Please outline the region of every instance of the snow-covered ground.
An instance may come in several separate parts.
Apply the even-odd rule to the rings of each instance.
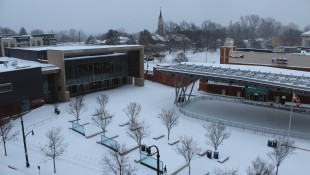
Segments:
[[[24,116],[24,123],[27,128],[27,133],[33,128],[35,135],[27,135],[27,145],[30,165],[29,169],[25,167],[25,158],[22,138],[21,134],[17,135],[16,139],[8,142],[7,147],[8,156],[4,157],[4,150],[1,142],[0,157],[0,175],[28,175],[39,174],[37,166],[41,166],[41,175],[53,174],[53,165],[51,160],[46,161],[43,157],[39,150],[42,145],[46,144],[46,140],[45,135],[48,130],[54,127],[61,127],[63,135],[68,146],[66,151],[60,160],[56,161],[57,174],[62,175],[72,174],[77,175],[84,175],[88,174],[97,175],[103,175],[101,157],[108,153],[109,149],[95,142],[101,140],[99,135],[93,138],[87,139],[83,136],[69,129],[72,125],[67,121],[75,119],[65,111],[69,103],[64,103],[59,106],[61,114],[57,116],[54,112],[52,105],[46,105],[32,111]],[[145,81],[145,87],[136,87],[131,85],[127,85],[114,89],[104,91],[110,98],[107,108],[111,113],[115,114],[113,121],[107,128],[106,136],[110,137],[120,135],[115,140],[121,144],[126,144],[128,148],[133,147],[136,143],[126,135],[125,128],[118,125],[127,122],[127,118],[122,110],[130,102],[136,102],[142,105],[142,110],[140,116],[140,120],[145,120],[150,126],[151,136],[141,141],[148,145],[155,145],[159,148],[160,154],[160,158],[167,167],[168,175],[185,164],[185,160],[174,151],[175,146],[169,146],[167,138],[167,132],[165,127],[161,123],[157,116],[163,109],[176,108],[173,103],[174,97],[174,88],[169,87],[148,81]],[[230,159],[223,164],[219,163],[214,159],[208,159],[206,156],[198,158],[192,161],[192,175],[202,175],[208,172],[213,172],[214,168],[227,169],[238,169],[239,174],[246,174],[246,169],[259,154],[263,159],[268,159],[266,155],[272,149],[267,146],[267,140],[272,139],[272,136],[264,136],[243,131],[237,128],[228,128],[233,135],[219,147],[220,159],[228,155]],[[205,143],[206,139],[204,135],[205,130],[202,126],[205,122],[180,115],[180,120],[178,125],[172,129],[170,140],[175,140],[182,136],[189,136],[194,138],[203,150],[209,149],[213,150],[213,148]],[[279,171],[281,175],[289,175],[293,174],[304,175],[308,175],[310,171],[308,163],[310,159],[310,152],[300,150],[296,150],[294,154],[285,159],[281,165]],[[80,123],[91,122],[86,128],[86,135],[96,132],[98,129],[92,125],[91,118],[96,106],[95,99],[102,91],[85,95],[87,109],[82,115]],[[138,168],[137,174],[142,175],[153,175],[157,173],[142,165],[136,163],[132,160],[139,158],[139,152],[136,150],[129,153],[130,162]],[[310,149],[310,140],[294,139],[298,147]],[[205,53],[201,53],[200,56],[196,54],[190,58],[190,61],[205,59]],[[14,123],[13,132],[17,131],[21,129],[20,121],[18,118]],[[188,174],[188,167],[177,174],[183,175]],[[151,139],[164,133],[166,136],[158,140]],[[226,113],[212,113],[215,117],[221,114],[226,115]],[[224,109],[219,106],[215,111],[221,111]],[[18,169],[16,171],[7,167],[12,166]],[[219,58],[214,55],[214,59]],[[34,127],[33,123],[37,123]]]
[[[193,53],[192,51],[188,51],[184,54],[189,58],[189,62],[206,63],[211,63],[219,64],[220,62],[219,50],[215,52],[199,52]],[[145,70],[149,70],[152,71],[153,69],[153,67],[155,67],[158,65],[170,65],[175,64],[171,61],[177,56],[177,54],[183,51],[176,51],[178,52],[173,52],[169,54],[169,52],[165,52],[164,54],[166,55],[164,60],[161,62],[157,61],[159,60],[154,59],[154,61],[148,61],[148,63],[145,60],[144,64]],[[148,68],[147,67],[148,64]]]

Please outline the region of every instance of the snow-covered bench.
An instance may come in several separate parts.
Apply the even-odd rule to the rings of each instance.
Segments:
[[[208,150],[205,150],[199,153],[198,154],[199,156],[203,156],[207,154]]]
[[[125,123],[121,124],[118,125],[121,127],[131,124],[128,122]]]
[[[179,168],[170,175],[176,175],[185,168],[187,167],[187,164],[183,165],[183,166]]]
[[[77,120],[77,119],[73,119],[75,120],[69,120],[68,122],[72,123],[70,122],[76,122]],[[78,119],[78,121],[79,120],[81,119]]]
[[[134,150],[140,147],[138,145],[133,147],[129,149],[128,149],[123,152],[118,153],[122,156],[125,155]]]
[[[154,140],[157,140],[164,137],[166,135],[163,134],[158,136],[153,137]]]
[[[225,157],[221,158],[223,159],[218,160],[219,163],[223,163],[227,161],[229,158],[229,156]]]
[[[177,144],[180,140],[175,140],[177,141],[172,141],[168,143],[168,144],[172,146],[173,145]]]
[[[96,132],[96,133],[85,136],[87,135],[84,136],[88,139],[89,138],[91,138],[98,135],[103,133],[103,131],[101,131],[100,132]],[[107,130],[104,131],[105,133]]]

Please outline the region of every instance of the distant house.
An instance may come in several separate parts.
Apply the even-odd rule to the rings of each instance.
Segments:
[[[310,31],[306,32],[305,32],[301,34],[302,40],[302,45],[300,46],[305,47],[310,47]]]
[[[6,54],[5,52],[5,48],[21,47],[25,47],[42,46],[56,45],[56,39],[55,35],[57,34],[39,34],[37,35],[29,35],[15,36],[11,36],[5,35],[7,36],[1,35],[0,38],[0,56],[11,56]]]

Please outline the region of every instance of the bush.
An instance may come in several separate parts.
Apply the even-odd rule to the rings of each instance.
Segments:
[[[178,54],[173,60],[174,63],[188,62],[189,58],[188,60],[188,56],[187,58],[186,55],[182,52]]]

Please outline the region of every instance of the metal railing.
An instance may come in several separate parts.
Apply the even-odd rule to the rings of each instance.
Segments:
[[[192,112],[186,111],[183,107],[190,102],[183,102],[179,107],[180,113],[181,113],[186,116],[197,119],[206,121],[207,122],[220,123],[230,127],[234,127],[239,128],[245,130],[251,131],[255,134],[260,133],[263,135],[269,134],[273,136],[274,137],[277,135],[286,136],[288,135],[288,131],[284,130],[274,129],[265,127],[257,126],[249,124],[236,122],[227,120],[220,119]],[[210,99],[213,100],[220,100],[224,98],[225,101],[234,102],[240,102],[241,98],[235,97],[230,97],[226,98],[222,96],[200,96],[191,99],[191,102],[204,100]],[[310,134],[297,132],[292,132],[291,130],[290,135],[292,137],[310,140]]]
[[[50,122],[58,119],[58,115],[55,116],[51,117],[50,117],[46,119],[40,121],[33,124],[31,124],[25,127],[25,131],[28,131],[29,129],[29,131],[33,129],[37,126],[42,125],[47,123],[51,123]],[[13,136],[14,134],[15,136],[21,133],[22,129],[19,129],[21,130],[16,130],[18,131],[14,132]]]

